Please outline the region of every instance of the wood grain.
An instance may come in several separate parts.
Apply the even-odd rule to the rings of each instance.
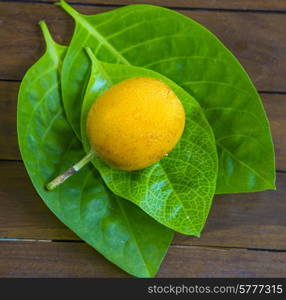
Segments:
[[[276,10],[286,11],[286,4],[285,0],[267,0],[269,1],[261,0],[199,0],[142,0],[70,0],[69,3],[87,3],[91,4],[116,5],[123,5],[139,3],[158,5],[170,7],[194,8],[215,9],[240,9],[245,10],[252,9],[263,10],[267,10],[271,11]],[[58,2],[58,0],[52,0],[52,2]],[[47,0],[45,0],[38,0],[43,2]]]
[[[0,277],[127,277],[128,275],[102,257],[102,256],[90,247],[83,243],[45,242],[19,242],[0,242]],[[286,277],[286,271],[284,264],[286,257],[286,252],[277,253],[264,251],[253,251],[237,249],[220,249],[200,247],[185,247],[171,246],[169,251],[162,265],[157,277]]]
[[[19,160],[21,158],[18,145],[17,136],[16,122],[17,100],[18,91],[21,83],[15,82],[10,82],[0,81],[0,159]]]
[[[286,91],[286,81],[282,79],[286,77],[286,64],[280,63],[286,60],[286,40],[285,35],[286,19],[284,14],[266,13],[251,13],[200,11],[189,11],[185,10],[181,12],[194,19],[208,28],[218,36],[230,49],[238,58],[245,67],[254,81],[258,89],[262,90],[277,91]],[[0,45],[0,79],[10,79],[17,80],[21,79],[25,71],[43,53],[43,44],[40,32],[37,24],[39,20],[45,19],[50,27],[53,34],[56,40],[63,43],[68,43],[73,27],[73,21],[61,9],[53,5],[43,4],[21,3],[6,3],[0,3],[1,20],[0,33],[0,39],[6,41]],[[111,8],[109,7],[81,6],[77,5],[76,8],[81,12],[91,14],[98,13]]]
[[[0,159],[18,160],[21,159],[18,148],[16,128],[16,111],[17,95],[20,83],[16,82],[10,82],[0,81]],[[286,123],[286,95],[272,94],[261,94],[266,111],[270,120],[275,146],[277,161],[277,169],[286,171],[286,158],[285,154],[286,144],[286,137],[285,133]]]
[[[227,247],[238,247],[253,248],[276,249],[286,250],[286,220],[285,216],[286,206],[286,191],[284,187],[286,180],[286,174],[282,173],[278,173],[277,182],[277,191],[270,191],[237,195],[227,195],[215,197],[212,209],[205,228],[200,239],[188,236],[181,235],[177,235],[173,244],[178,245],[201,245]],[[0,180],[1,184],[0,195],[0,238],[18,238],[74,240],[79,239],[55,217],[43,203],[39,196],[36,193],[21,162],[14,162],[2,161],[0,164]]]
[[[254,277],[264,277],[268,278],[273,277],[285,277],[286,273],[285,263],[286,253],[284,252],[252,251],[244,249],[220,249],[201,247],[176,247],[172,246],[169,251],[163,263],[159,272],[158,277],[203,277],[207,278],[224,277],[228,278],[233,277],[245,278]]]
[[[101,255],[89,246],[83,243],[51,242],[0,242],[0,277],[51,277],[55,278],[60,277],[129,277],[126,273],[109,262]]]

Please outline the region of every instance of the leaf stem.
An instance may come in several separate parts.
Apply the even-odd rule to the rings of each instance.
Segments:
[[[70,16],[75,17],[80,14],[74,9],[69,4],[63,0],[59,0],[61,1],[54,4],[61,7],[70,15]]]
[[[51,191],[61,184],[66,180],[77,172],[88,163],[95,157],[95,152],[94,150],[90,150],[90,152],[85,155],[82,159],[70,168],[60,175],[55,178],[50,182],[46,185],[47,190]]]

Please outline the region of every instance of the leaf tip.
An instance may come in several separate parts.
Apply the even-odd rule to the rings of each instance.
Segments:
[[[58,1],[60,2],[55,2],[54,5],[58,6],[62,6],[63,2],[66,2],[63,0]]]
[[[54,41],[51,35],[47,25],[45,21],[44,20],[40,20],[39,23],[38,23],[42,31],[46,45],[47,49],[49,45],[54,42]]]
[[[60,7],[65,11],[71,16],[74,17],[79,15],[79,14],[76,10],[72,8],[73,7],[66,2],[67,1],[61,0],[60,1],[55,3],[55,5],[59,6]]]
[[[40,27],[43,33],[46,31],[48,31],[48,28],[46,23],[45,20],[40,20],[38,23],[38,24]]]
[[[200,238],[201,236],[201,229],[200,231],[196,231],[192,230],[190,231],[180,232],[187,235],[197,237],[195,238]]]

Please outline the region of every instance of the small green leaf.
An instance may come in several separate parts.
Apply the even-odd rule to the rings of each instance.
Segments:
[[[176,231],[186,234],[198,236],[203,228],[210,209],[216,185],[217,167],[217,155],[214,137],[211,129],[195,99],[174,83],[160,74],[150,70],[123,64],[109,64],[98,61],[89,49],[89,54],[92,61],[91,74],[83,102],[81,123],[82,131],[82,140],[86,151],[89,152],[90,148],[86,134],[86,119],[88,110],[97,97],[113,85],[126,79],[137,77],[147,77],[159,79],[171,87],[183,104],[186,114],[185,130],[177,146],[165,157],[158,162],[147,168],[137,171],[121,171],[110,167],[98,157],[93,160],[94,165],[99,171],[108,187],[116,194],[133,202],[158,221]]]
[[[59,5],[72,16],[76,24],[75,31],[65,59],[62,75],[63,91],[63,98],[67,116],[76,132],[80,137],[80,115],[74,112],[76,107],[80,107],[82,102],[81,93],[83,83],[88,76],[88,60],[81,48],[90,47],[94,52],[97,58],[105,62],[139,66],[151,69],[169,78],[182,87],[198,101],[203,109],[216,137],[219,160],[219,169],[216,193],[230,193],[249,192],[275,188],[275,171],[274,150],[269,125],[260,98],[247,74],[237,60],[225,46],[208,30],[196,22],[172,10],[160,7],[148,5],[132,5],[92,16],[80,14],[62,0]]]
[[[47,49],[43,57],[28,70],[21,84],[18,102],[17,121],[18,137],[22,157],[31,180],[38,193],[46,204],[57,217],[81,238],[101,253],[108,259],[127,272],[140,277],[151,277],[155,275],[172,239],[173,232],[155,221],[132,203],[113,194],[106,186],[92,165],[87,166],[52,192],[48,192],[44,187],[53,177],[66,169],[74,162],[80,159],[84,154],[82,147],[66,119],[61,101],[59,75],[66,48],[55,43],[52,39],[44,22],[41,25],[46,39]]]

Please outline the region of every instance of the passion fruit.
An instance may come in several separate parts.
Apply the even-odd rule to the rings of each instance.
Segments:
[[[149,78],[142,77],[125,80],[115,85],[102,94],[93,104],[89,111],[87,119],[87,133],[91,146],[98,155],[112,167],[123,170],[137,170],[145,168],[158,161],[172,150],[179,140],[184,130],[185,118],[185,114],[183,106],[178,98],[171,88],[160,80]]]

